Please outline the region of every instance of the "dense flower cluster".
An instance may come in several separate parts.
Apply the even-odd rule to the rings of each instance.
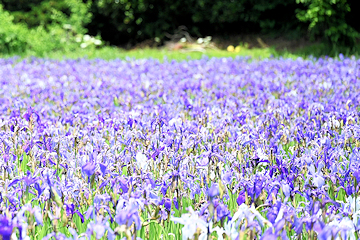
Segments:
[[[337,60],[330,58],[311,60],[270,59],[259,61],[246,58],[232,59],[207,59],[160,63],[156,60],[71,60],[61,61],[38,59],[20,60],[14,59],[0,59],[0,234],[3,239],[130,239],[136,236],[143,239],[255,239],[291,239],[295,237],[316,239],[356,239],[360,226],[360,199],[359,194],[360,172],[360,60],[341,57]]]

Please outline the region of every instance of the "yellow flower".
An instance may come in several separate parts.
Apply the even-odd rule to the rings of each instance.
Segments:
[[[241,48],[240,46],[236,46],[235,49],[236,54],[237,53],[240,52]]]
[[[233,52],[235,48],[233,47],[235,46],[230,45],[227,47],[227,51],[232,52]]]

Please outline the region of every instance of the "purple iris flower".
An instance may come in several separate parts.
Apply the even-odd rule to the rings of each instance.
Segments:
[[[360,184],[360,170],[358,170],[354,172],[353,175],[355,178],[357,182],[357,184]]]
[[[274,224],[280,210],[281,206],[281,201],[277,201],[276,204],[273,205],[271,209],[270,208],[266,216],[269,221]]]
[[[171,209],[172,202],[171,201],[169,198],[166,198],[164,201],[164,206],[167,211],[170,211]]]
[[[245,203],[246,199],[245,194],[245,189],[244,189],[241,191],[240,192],[236,201],[237,201],[237,203],[239,206],[244,203]]]
[[[2,215],[0,215],[0,235],[1,235],[3,240],[10,240],[13,230],[14,226],[13,225],[8,219],[6,216]]]
[[[107,166],[104,164],[101,163],[99,164],[101,172],[103,175],[106,175],[107,171]]]
[[[215,197],[219,195],[219,189],[218,184],[212,184],[210,188],[208,190],[208,195],[210,199],[214,199]]]
[[[95,172],[96,167],[95,163],[91,162],[87,162],[82,168],[83,172],[88,176],[92,176]]]
[[[176,209],[179,210],[179,203],[177,198],[175,197],[174,196],[173,202]]]
[[[219,222],[219,220],[221,221],[225,219],[227,216],[229,221],[230,220],[232,219],[231,214],[231,213],[226,205],[220,202],[219,201],[216,205],[215,203],[215,207],[217,215],[217,219]]]

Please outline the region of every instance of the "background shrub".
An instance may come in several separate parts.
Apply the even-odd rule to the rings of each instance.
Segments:
[[[304,10],[297,10],[297,17],[300,21],[310,23],[308,28],[310,32],[312,37],[319,37],[323,38],[327,41],[334,44],[347,45],[353,46],[357,38],[359,38],[359,32],[349,25],[346,20],[346,16],[351,10],[349,3],[345,0],[295,0],[299,3],[303,4],[308,7]]]
[[[0,52],[8,53],[15,52],[25,51],[25,50],[27,46],[27,41],[28,41],[26,37],[28,34],[28,32],[27,27],[21,24],[15,24],[13,23],[13,19],[14,17],[8,12],[3,10],[2,6],[0,4]]]
[[[254,33],[266,33],[275,36],[291,36],[295,38],[306,35],[313,39],[320,39],[335,46],[353,47],[359,39],[360,28],[356,11],[350,11],[360,9],[360,0],[293,0],[289,1],[277,0],[152,0],[100,0],[96,1],[86,0],[0,0],[0,4],[4,6],[0,13],[0,30],[1,52],[12,52],[31,51],[40,55],[47,51],[66,50],[92,45],[84,42],[85,34],[96,36],[99,41],[100,37],[112,45],[134,44],[147,39],[166,40],[168,36],[175,33],[180,26],[186,26],[190,35],[197,37],[212,35],[226,36],[231,34]]]
[[[81,46],[84,35],[88,32],[84,25],[91,21],[90,3],[86,3],[77,0],[43,1],[36,0],[26,1],[13,1],[5,0],[1,2],[7,9],[6,11],[0,3],[0,40],[2,44],[0,46],[0,52],[5,53],[15,53],[20,54],[26,51],[32,54],[40,56],[49,51],[63,50],[70,51]]]

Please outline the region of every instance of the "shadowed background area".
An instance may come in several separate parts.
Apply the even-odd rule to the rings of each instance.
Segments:
[[[102,39],[106,45],[118,46],[128,49],[145,42],[147,46],[154,47],[162,46],[167,41],[178,41],[185,36],[184,32],[195,38],[207,36],[213,36],[221,42],[225,42],[232,38],[244,40],[244,36],[265,36],[270,41],[276,39],[295,41],[301,40],[320,42],[331,46],[331,50],[346,51],[351,52],[359,42],[360,28],[357,19],[357,12],[360,8],[360,3],[356,0],[262,0],[258,1],[250,0],[107,0],[92,1],[86,0],[0,0],[3,10],[0,11],[0,18],[7,16],[7,20],[0,23],[0,40],[3,44],[0,48],[0,52],[19,52],[29,49],[37,53],[75,47],[70,45],[74,42],[83,43],[83,35],[96,36],[91,42]],[[52,39],[51,44],[45,39]]]

